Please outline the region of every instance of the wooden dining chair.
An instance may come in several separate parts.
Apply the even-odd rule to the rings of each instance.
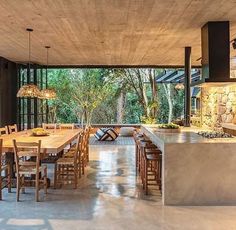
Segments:
[[[78,175],[79,173],[79,178],[81,178],[81,174],[84,174],[84,169],[85,165],[84,163],[85,157],[84,153],[82,149],[82,145],[84,136],[83,132],[81,132],[78,137],[77,140],[76,148],[66,153],[66,156],[63,157],[58,159],[56,163],[55,171],[54,188],[57,188],[58,183],[59,184],[69,184],[70,182],[75,185],[74,186],[75,190],[77,188],[78,180]]]
[[[89,140],[91,129],[90,127],[86,127],[83,131],[84,137],[83,136],[82,151],[84,152],[85,156],[85,167],[89,161]],[[73,145],[72,145],[69,151],[72,150],[74,150],[76,146],[76,144],[75,144]]]
[[[0,200],[2,200],[2,190],[7,187],[8,187],[8,192],[11,192],[11,169],[10,165],[6,160],[3,155],[2,148],[3,141],[4,140],[0,139]]]
[[[8,127],[6,126],[1,128],[0,129],[0,136],[3,135],[5,135],[9,133],[8,131]]]
[[[15,159],[16,165],[17,190],[17,201],[19,201],[20,191],[22,188],[22,192],[25,192],[25,176],[27,175],[31,176],[35,176],[34,182],[35,182],[35,199],[38,203],[39,199],[39,195],[40,185],[43,184],[43,186],[45,194],[47,193],[47,167],[45,166],[40,165],[41,155],[41,139],[37,142],[18,142],[15,140],[13,140],[14,152]],[[40,172],[41,174],[41,179],[40,176]]]
[[[43,129],[56,129],[57,128],[57,124],[53,123],[43,123],[42,126]]]
[[[75,126],[74,123],[70,123],[72,124],[59,124],[60,129],[74,129]]]
[[[8,125],[8,130],[9,134],[11,134],[19,131],[18,130],[18,129],[16,124],[12,125]]]

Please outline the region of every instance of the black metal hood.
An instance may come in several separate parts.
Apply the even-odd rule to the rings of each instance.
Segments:
[[[201,79],[198,81],[193,83],[192,86],[224,86],[230,83],[235,82],[236,84],[236,79],[230,78],[230,34],[229,21],[221,21],[217,22],[207,22],[201,29],[201,35],[202,57],[202,72]]]

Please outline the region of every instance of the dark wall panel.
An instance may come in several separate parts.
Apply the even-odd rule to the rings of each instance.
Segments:
[[[17,122],[17,99],[16,95],[17,91],[17,64],[8,60],[4,58],[0,57],[0,127],[2,127],[6,125],[13,124]]]

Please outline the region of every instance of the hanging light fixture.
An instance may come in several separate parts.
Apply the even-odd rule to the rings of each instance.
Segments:
[[[23,85],[19,90],[17,93],[17,97],[27,97],[32,98],[41,96],[40,95],[40,91],[37,86],[32,83],[28,83],[30,84]],[[30,81],[30,73],[31,67],[30,69],[31,59],[31,32],[33,32],[33,29],[29,28],[27,28],[26,31],[28,32],[29,36],[28,40],[29,50],[29,56],[28,69],[27,73],[29,81]]]
[[[175,87],[176,90],[183,90],[184,88],[184,84],[182,83],[177,83]]]
[[[48,88],[41,90],[40,93],[40,97],[38,98],[43,99],[55,99],[56,97],[56,93],[54,89],[46,89]],[[45,47],[47,51],[47,59],[46,74],[46,81],[47,83],[48,75],[48,67],[49,53],[49,49],[52,47],[48,46],[45,46]]]
[[[51,89],[43,89],[42,91],[41,89],[41,94],[40,99],[55,99],[56,98],[56,94],[55,90]]]

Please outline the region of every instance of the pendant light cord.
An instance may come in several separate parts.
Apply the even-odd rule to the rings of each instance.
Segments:
[[[29,68],[30,70],[31,56],[31,31],[29,31],[29,40],[28,44],[29,48],[28,46],[29,54],[28,58],[29,60]]]
[[[49,57],[49,49],[52,47],[48,46],[45,46],[45,47],[47,50],[46,56],[47,54],[46,59],[46,63],[47,61],[46,66],[46,89],[47,87],[48,75],[48,71]]]
[[[48,47],[46,47],[47,51],[47,58],[46,71],[46,81],[48,77]]]
[[[30,82],[30,76],[31,62],[31,32],[33,32],[33,29],[29,28],[27,28],[26,31],[28,31],[28,52],[29,50],[28,59],[28,79],[29,77],[28,82]]]

